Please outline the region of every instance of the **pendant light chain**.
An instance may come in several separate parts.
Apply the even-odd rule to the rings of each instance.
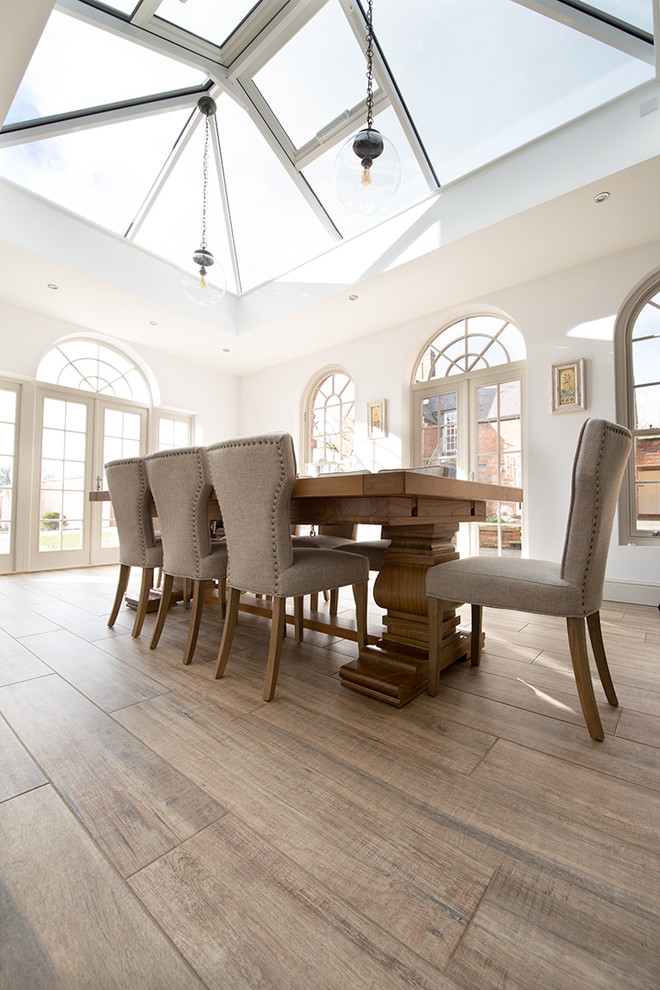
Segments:
[[[367,65],[367,96],[366,100],[367,118],[367,129],[371,130],[373,126],[373,24],[373,0],[368,0],[367,30],[366,41],[367,45],[366,49]]]
[[[203,192],[201,249],[205,251],[207,248],[207,198],[209,170],[209,116],[205,116],[205,141],[203,159]]]

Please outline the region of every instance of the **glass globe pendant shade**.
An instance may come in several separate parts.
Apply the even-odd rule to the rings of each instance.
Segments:
[[[213,275],[213,283],[208,282],[207,269],[216,263],[213,254],[204,247],[200,247],[193,255],[193,262],[200,267],[198,276],[184,271],[180,272],[180,283],[181,289],[185,296],[193,302],[200,305],[212,305],[220,301],[226,290],[226,279],[225,274],[221,266],[217,266]]]
[[[343,205],[352,212],[365,216],[375,215],[381,212],[393,198],[400,184],[401,172],[400,160],[394,145],[374,128],[367,127],[348,140],[340,150],[335,163],[335,177],[338,196]]]

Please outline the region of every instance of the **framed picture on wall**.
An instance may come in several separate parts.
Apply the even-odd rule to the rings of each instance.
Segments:
[[[373,401],[368,403],[367,419],[368,429],[368,435],[370,439],[387,437],[386,420],[386,399]]]
[[[552,365],[552,413],[558,413],[585,410],[584,358]]]

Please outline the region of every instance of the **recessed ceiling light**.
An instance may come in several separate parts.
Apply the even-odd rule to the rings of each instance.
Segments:
[[[223,353],[230,353],[230,349],[228,348],[223,348]]]
[[[153,320],[149,320],[149,325],[153,326],[157,326],[159,325],[158,321]]]
[[[47,286],[49,289],[54,290],[58,290],[59,288],[59,286],[57,284],[53,283],[48,283]]]
[[[358,299],[358,295],[354,294],[352,294],[348,297],[350,301],[355,301]]]
[[[601,203],[607,201],[610,197],[610,193],[607,191],[603,191],[594,196],[594,203]]]

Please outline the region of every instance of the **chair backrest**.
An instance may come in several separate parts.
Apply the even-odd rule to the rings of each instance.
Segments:
[[[228,555],[227,580],[228,586],[264,594],[279,595],[278,575],[293,563],[290,515],[290,500],[296,476],[296,463],[292,438],[287,432],[232,439],[212,445],[207,448],[213,483],[219,502],[226,538]]]
[[[156,546],[151,507],[151,492],[148,481],[144,457],[111,460],[104,466],[119,538],[119,559],[122,564],[142,567],[151,566],[148,560],[148,551]]]
[[[588,419],[583,426],[578,440],[573,467],[571,500],[561,566],[561,576],[575,586],[581,588],[584,615],[600,609],[606,564],[614,516],[623,475],[632,446],[631,432],[618,425],[601,419]]]
[[[185,578],[200,579],[200,562],[211,553],[211,542],[208,515],[208,505],[212,487],[207,457],[204,447],[190,447],[167,450],[151,454],[145,458],[148,477],[157,511],[163,548],[163,567],[168,574]]]

